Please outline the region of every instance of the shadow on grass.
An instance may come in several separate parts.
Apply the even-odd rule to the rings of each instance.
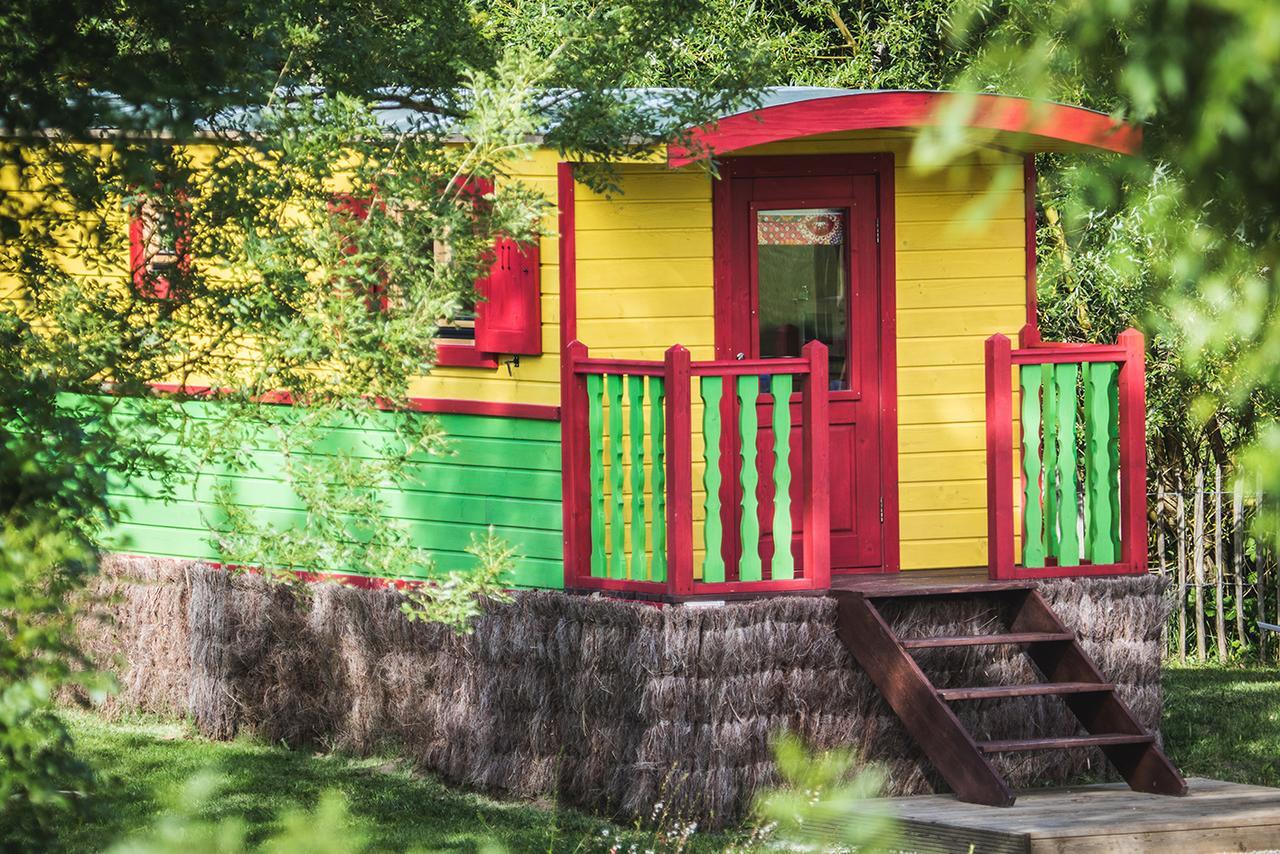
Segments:
[[[346,795],[351,813],[362,823],[376,849],[474,851],[493,841],[511,851],[595,850],[605,828],[615,840],[620,829],[573,811],[545,809],[530,804],[504,803],[449,787],[435,779],[411,774],[396,762],[307,753],[246,741],[223,743],[205,741],[180,724],[132,721],[112,724],[87,714],[75,713],[69,716],[79,750],[102,773],[101,809],[95,821],[68,828],[64,843],[69,850],[96,850],[149,825],[172,804],[178,790],[189,778],[206,771],[220,775],[225,785],[200,814],[207,820],[239,817],[247,823],[255,840],[270,834],[280,814],[291,808],[313,808],[321,793],[334,789]]]
[[[1170,667],[1164,673],[1164,712],[1162,724],[1166,750],[1186,774],[1268,786],[1280,786],[1280,668]]]

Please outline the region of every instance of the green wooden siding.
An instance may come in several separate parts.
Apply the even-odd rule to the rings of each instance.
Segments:
[[[520,553],[514,581],[521,587],[563,587],[560,431],[557,422],[465,415],[437,415],[449,443],[449,454],[417,458],[409,465],[415,478],[400,487],[379,490],[391,517],[402,520],[417,546],[429,551],[439,572],[473,569],[476,560],[465,552],[473,534],[483,535],[490,526]],[[146,480],[113,480],[110,496],[125,518],[103,546],[131,553],[213,560],[221,559],[209,538],[208,525],[218,528],[225,522],[212,502],[215,478],[229,482],[236,504],[253,512],[256,518],[284,529],[306,523],[302,504],[282,480],[283,457],[264,436],[252,446],[253,471],[243,473],[212,466],[197,480],[187,477],[178,484],[175,501],[162,501],[160,484]],[[316,450],[374,456],[377,445],[373,433],[334,423]],[[171,444],[174,437],[160,436],[157,445]],[[197,418],[205,404],[190,404]]]

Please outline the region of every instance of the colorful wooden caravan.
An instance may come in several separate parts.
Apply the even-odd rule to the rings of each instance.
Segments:
[[[441,416],[456,453],[422,461],[419,482],[397,492],[394,509],[441,570],[465,569],[470,535],[491,526],[522,555],[513,583],[668,600],[823,590],[857,575],[984,567],[997,579],[1141,572],[1145,566],[1142,338],[1132,331],[1110,345],[1054,345],[1040,341],[1036,326],[1033,154],[1044,151],[1133,152],[1139,132],[1086,109],[981,95],[969,121],[984,144],[973,154],[937,172],[917,172],[907,165],[913,140],[954,94],[800,89],[772,90],[759,107],[693,130],[688,149],[672,146],[664,159],[619,164],[620,195],[607,199],[575,181],[575,166],[540,148],[516,175],[554,198],[559,210],[535,253],[504,246],[475,327],[439,341],[439,366],[413,388],[418,408]],[[163,504],[144,483],[117,488],[126,517],[116,547],[130,552],[214,559],[195,491]],[[270,459],[238,487],[245,507],[286,525],[302,523],[298,507],[270,483]],[[693,157],[704,148],[714,154],[718,177]],[[992,176],[1011,174],[1021,179],[992,186]]]
[[[1143,338],[1131,329],[1106,345],[1043,342],[1037,326],[1034,155],[1040,152],[1135,152],[1140,133],[1094,111],[990,95],[972,96],[968,122],[980,144],[945,168],[918,172],[908,162],[917,137],[963,95],[789,88],[767,92],[761,106],[694,129],[661,156],[617,163],[618,196],[602,197],[577,180],[578,166],[541,147],[513,175],[554,199],[557,211],[534,250],[501,244],[473,321],[441,332],[437,367],[411,389],[416,409],[439,416],[452,453],[415,459],[415,479],[387,491],[392,512],[440,571],[469,569],[472,536],[491,528],[519,554],[512,586],[607,594],[659,604],[828,593],[838,602],[766,602],[737,610],[766,614],[804,607],[836,632],[859,664],[952,789],[967,800],[1007,806],[1014,794],[990,755],[1047,749],[1100,748],[1134,789],[1177,795],[1186,784],[1050,602],[1074,581],[1038,587],[1039,578],[1142,575],[1147,559]],[[209,538],[209,478],[179,486],[175,502],[145,481],[113,484],[123,519],[108,546],[116,551],[227,562]],[[305,525],[308,515],[280,478],[282,453],[255,445],[255,470],[213,472],[243,510],[282,528]],[[1009,698],[1060,698],[1078,723],[1073,732],[1050,737],[1031,723],[1016,737],[979,736],[958,703]],[[1040,681],[1017,685],[932,683],[922,659],[954,649],[983,650],[965,664],[1025,653]],[[187,258],[180,240],[160,255],[140,249],[159,237],[135,222],[128,234],[137,258],[160,258],[136,284],[160,299]],[[938,612],[932,599],[979,610],[972,624],[996,633],[915,635]],[[893,614],[922,598],[925,616],[902,634]],[[628,615],[681,617],[610,601],[595,603]],[[362,439],[350,425],[334,423],[334,449]],[[1107,588],[1148,582],[1150,602],[1159,599],[1154,578],[1097,583]]]

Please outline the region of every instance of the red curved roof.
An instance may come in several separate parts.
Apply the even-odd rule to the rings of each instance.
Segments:
[[[1116,122],[1108,115],[1088,109],[1010,96],[910,91],[866,91],[788,101],[733,115],[691,130],[694,151],[702,148],[719,155],[763,144],[828,133],[859,130],[935,126],[944,122],[945,108],[961,99],[973,101],[966,126],[1012,134],[1024,151],[1057,150],[1064,148],[1094,149],[1133,155],[1141,149],[1141,128]],[[667,151],[670,167],[684,166],[698,158],[688,147],[672,144]]]

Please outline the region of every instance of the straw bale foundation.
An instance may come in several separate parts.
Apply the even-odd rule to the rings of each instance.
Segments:
[[[715,827],[740,818],[756,790],[777,780],[769,739],[783,729],[795,732],[816,748],[848,747],[887,769],[889,794],[921,794],[946,789],[833,633],[834,602],[823,598],[782,598],[715,608],[655,607],[548,591],[522,593],[513,604],[490,606],[467,638],[438,627],[407,622],[399,612],[400,594],[323,584],[296,595],[262,580],[191,563],[109,557],[100,584],[116,598],[106,606],[112,625],[86,620],[84,634],[95,652],[118,659],[124,689],[111,708],[189,715],[208,736],[227,739],[244,730],[292,744],[319,743],[358,753],[392,749],[455,783],[521,796],[547,795],[613,817],[644,817],[660,799],[669,811]],[[1160,714],[1160,627],[1166,612],[1161,579],[1144,577],[1050,581],[1041,588],[1148,728],[1156,729]],[[1073,719],[1056,697],[967,703],[957,707],[978,737],[1013,737],[1074,732]],[[1035,678],[1022,655],[963,650],[938,650],[918,658],[940,686],[996,684]],[[997,760],[1015,786],[1068,782],[1106,768],[1096,750],[1020,755]],[[905,607],[890,615],[903,633],[971,633],[990,629],[991,610],[953,603]]]

